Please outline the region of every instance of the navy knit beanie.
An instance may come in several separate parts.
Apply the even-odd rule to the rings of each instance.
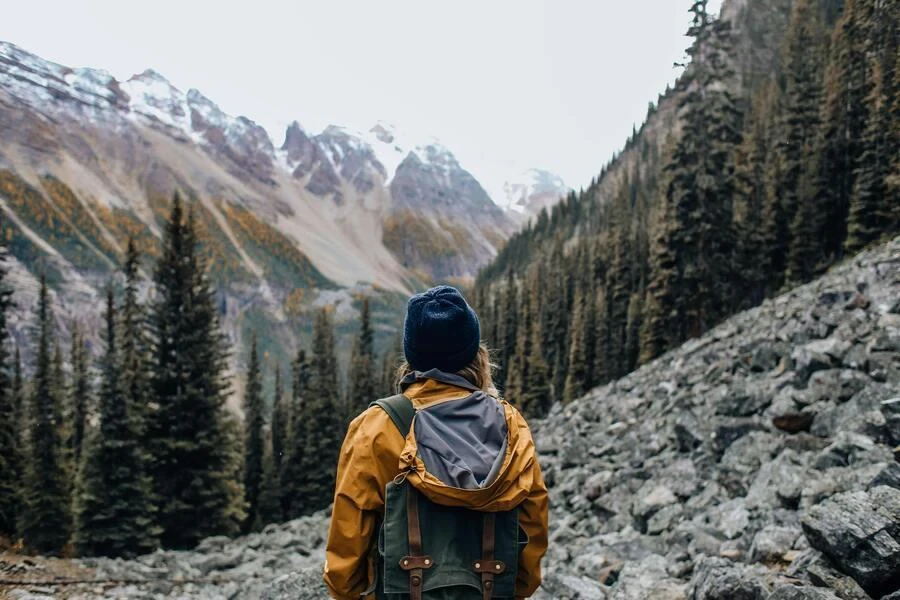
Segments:
[[[403,348],[406,359],[412,368],[418,371],[425,371],[436,368],[442,371],[453,373],[461,370],[475,359],[480,345],[480,325],[477,315],[457,289],[450,286],[439,286],[409,298],[404,328]]]

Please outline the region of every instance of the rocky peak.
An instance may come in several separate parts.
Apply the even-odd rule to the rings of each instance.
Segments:
[[[289,163],[296,163],[302,161],[304,156],[310,155],[313,143],[301,125],[297,121],[293,121],[288,127],[285,134],[285,139],[280,149],[284,154],[285,160]]]
[[[181,137],[191,137],[190,111],[185,94],[152,68],[133,76],[120,85],[129,98],[129,107],[133,115],[140,117],[142,121],[171,133],[176,133]]]
[[[515,174],[505,180],[500,190],[493,190],[492,197],[495,202],[507,211],[519,215],[524,219],[535,217],[542,209],[551,207],[567,194],[570,190],[561,177],[545,170],[533,168]]]
[[[60,103],[80,109],[100,109],[123,106],[126,98],[115,79],[106,71],[96,69],[82,68],[72,69],[43,59],[7,42],[0,42],[0,81],[4,90],[26,103],[39,106],[45,110],[51,109],[54,103]]]
[[[252,174],[255,178],[264,183],[273,183],[273,165],[274,147],[265,129],[246,117],[240,116],[236,118],[229,116],[211,100],[195,89],[190,89],[185,98],[190,111],[190,127],[192,132],[202,137],[207,143],[208,149],[214,154],[225,157]]]
[[[306,189],[312,193],[322,197],[333,193],[335,199],[340,201],[340,180],[330,158],[325,153],[318,142],[317,137],[310,137],[298,122],[294,121],[288,127],[285,134],[285,140],[279,152],[283,166],[297,179],[308,178]]]
[[[345,180],[351,182],[359,192],[365,193],[384,182],[387,176],[385,168],[377,159],[373,149],[363,140],[361,135],[353,134],[341,126],[329,125],[320,135],[316,136],[316,140],[322,148],[331,163]]]

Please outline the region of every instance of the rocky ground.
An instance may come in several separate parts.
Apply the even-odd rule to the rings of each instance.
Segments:
[[[706,335],[565,407],[557,406],[545,422],[534,425],[551,496],[551,542],[540,599],[679,600],[900,600],[900,238],[840,265],[823,278],[730,319]],[[134,560],[31,561],[0,556],[0,578],[32,582],[0,589],[17,600],[48,598],[174,598],[300,600],[327,597],[321,583],[322,545],[328,522],[324,514],[280,525],[238,540],[209,539],[193,552],[160,552]],[[66,586],[53,578],[84,579],[91,582]]]
[[[552,531],[545,593],[560,598],[739,600],[900,598],[900,389],[900,244],[900,240],[840,265],[823,278],[733,317],[712,331],[569,406],[556,408],[536,435],[546,475],[552,487]]]

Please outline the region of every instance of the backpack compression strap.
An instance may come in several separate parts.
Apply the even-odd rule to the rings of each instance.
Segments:
[[[411,485],[407,485],[407,521],[409,554],[401,559],[399,566],[410,574],[410,600],[422,600],[423,570],[434,567],[434,560],[429,556],[424,554],[422,549],[421,528],[418,511],[418,493]],[[401,394],[377,400],[369,406],[377,405],[386,412],[402,435],[406,436],[410,430],[412,421],[416,412],[412,402],[405,396]]]
[[[405,437],[410,430],[412,421],[416,411],[411,401],[405,395],[399,394],[390,397],[377,400],[371,403],[370,406],[378,406],[386,412],[402,435]]]

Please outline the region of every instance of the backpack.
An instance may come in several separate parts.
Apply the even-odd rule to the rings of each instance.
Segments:
[[[377,543],[377,573],[374,588],[378,600],[485,600],[515,597],[515,586],[519,553],[527,543],[527,536],[518,524],[518,509],[502,512],[480,512],[464,508],[444,506],[431,502],[411,485],[402,474],[386,485],[385,494],[385,513]],[[378,406],[386,412],[404,438],[410,430],[416,411],[409,399],[401,394],[373,402],[370,406]]]

